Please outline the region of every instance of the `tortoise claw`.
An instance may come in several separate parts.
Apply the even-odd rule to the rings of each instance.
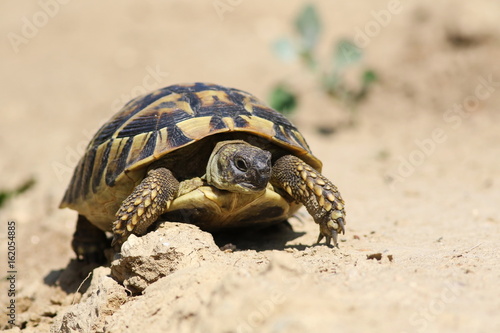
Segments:
[[[334,221],[329,221],[326,223],[320,223],[320,232],[318,236],[317,244],[319,244],[325,237],[325,244],[329,245],[330,247],[332,239],[333,241],[333,246],[339,248],[338,243],[338,235],[340,232],[344,232],[344,227],[343,222],[337,220],[337,223],[332,222]],[[336,227],[335,224],[337,224],[338,225]]]
[[[333,246],[339,248],[337,240],[337,233],[335,232],[330,236],[326,236],[320,233],[317,240],[316,244],[320,244],[322,239],[325,238],[325,244],[329,246],[332,246],[331,242],[333,239]]]

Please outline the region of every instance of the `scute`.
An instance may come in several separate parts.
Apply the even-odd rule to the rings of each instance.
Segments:
[[[321,163],[311,152],[305,140],[297,129],[282,115],[270,108],[247,92],[204,82],[166,87],[136,98],[129,102],[98,131],[88,146],[87,151],[78,164],[60,207],[69,207],[77,209],[82,202],[93,196],[99,196],[101,192],[110,192],[106,188],[115,186],[121,182],[128,181],[133,186],[138,180],[129,175],[139,176],[138,170],[163,157],[170,152],[193,143],[205,137],[219,133],[234,132],[244,132],[262,137],[292,153],[320,171]],[[120,189],[129,185],[120,184]]]

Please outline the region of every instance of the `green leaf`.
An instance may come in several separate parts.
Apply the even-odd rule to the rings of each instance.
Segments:
[[[280,112],[284,114],[290,114],[296,109],[297,105],[297,98],[295,93],[287,86],[283,84],[278,84],[272,90],[269,98],[271,107]]]
[[[0,194],[0,207],[2,207],[9,197],[9,193],[4,191],[1,191]]]
[[[347,40],[341,40],[336,44],[335,49],[333,56],[333,65],[335,70],[341,70],[346,67],[360,61],[362,58],[362,50],[353,43]]]
[[[27,191],[28,190],[35,184],[35,180],[33,179],[29,179],[29,180],[25,182],[20,186],[17,188],[13,190],[0,190],[0,207],[2,207],[5,203],[8,200]]]
[[[353,99],[358,102],[359,101],[363,100],[367,95],[372,84],[377,81],[377,74],[372,70],[368,70],[363,71],[362,78],[362,87],[354,97]]]
[[[290,62],[297,59],[298,55],[297,49],[296,48],[291,41],[287,38],[281,38],[279,39],[273,43],[272,48],[276,55],[282,60],[286,62]]]
[[[316,11],[315,7],[311,4],[304,7],[297,17],[295,21],[295,26],[300,36],[301,44],[302,47],[305,52],[312,52],[318,40],[321,29],[321,24],[320,19]]]
[[[362,79],[363,85],[367,86],[372,83],[378,80],[377,74],[372,70],[365,70],[362,76]]]
[[[313,72],[317,70],[318,66],[318,64],[315,58],[312,53],[308,52],[305,52],[301,53],[301,58],[309,70],[313,71]]]

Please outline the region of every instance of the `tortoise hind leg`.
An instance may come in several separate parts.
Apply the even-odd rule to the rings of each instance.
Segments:
[[[165,168],[159,168],[150,170],[144,179],[123,202],[116,214],[116,220],[113,224],[113,236],[112,246],[119,247],[127,238],[132,233],[140,235],[144,234],[149,226],[162,214],[167,210],[171,202],[176,196],[179,189],[179,183],[169,170]]]
[[[84,261],[88,263],[104,263],[106,259],[103,251],[110,246],[109,241],[106,236],[105,232],[98,228],[86,219],[83,215],[79,215],[77,221],[76,230],[73,235],[72,248],[76,254],[79,261]]]
[[[320,231],[318,239],[318,244],[324,237],[328,245],[333,238],[334,246],[338,246],[337,241],[337,237],[338,233],[344,233],[345,216],[344,207],[344,202],[340,195],[336,186],[329,180],[306,163],[297,157],[292,155],[285,155],[277,160],[272,170],[271,183],[275,186],[284,190],[294,199],[304,205],[315,221],[319,225]]]

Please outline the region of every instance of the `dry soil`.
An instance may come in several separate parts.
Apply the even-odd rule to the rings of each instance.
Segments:
[[[500,6],[498,1],[388,1],[384,0],[314,1],[324,23],[317,54],[327,69],[333,44],[343,38],[354,39],[363,50],[362,64],[350,69],[345,81],[355,87],[362,68],[372,68],[379,80],[366,98],[356,104],[356,124],[348,127],[349,111],[345,104],[322,94],[315,77],[298,61],[283,62],[272,53],[271,44],[282,36],[293,37],[293,19],[305,3],[301,1],[131,1],[109,2],[52,0],[25,2],[1,1],[3,45],[1,55],[0,189],[13,188],[33,176],[36,187],[0,208],[0,301],[0,328],[12,332],[334,332],[500,332],[500,214],[500,138],[498,106],[500,102]],[[190,225],[170,225],[141,238],[133,238],[128,259],[108,267],[90,267],[75,262],[70,243],[77,213],[57,208],[75,166],[92,134],[131,97],[158,87],[193,81],[209,81],[249,91],[265,100],[275,82],[285,81],[300,92],[300,108],[291,116],[324,166],[324,174],[337,184],[346,202],[347,229],[338,249],[315,244],[318,229],[305,211],[290,221],[294,231],[283,227],[221,240]],[[16,222],[16,326],[9,330],[8,319],[7,221]],[[111,271],[121,277],[119,283],[110,277]],[[320,127],[334,133],[320,134]]]

